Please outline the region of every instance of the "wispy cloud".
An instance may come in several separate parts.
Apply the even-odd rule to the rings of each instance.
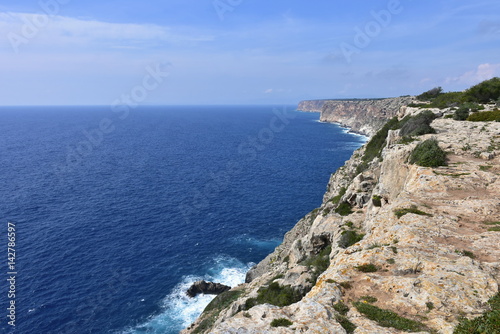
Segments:
[[[161,26],[153,24],[113,23],[94,20],[86,20],[62,16],[43,16],[39,14],[3,12],[0,16],[0,36],[11,36],[15,34],[21,37],[26,37],[26,31],[37,31],[35,40],[40,40],[44,45],[57,46],[63,48],[69,46],[73,47],[77,45],[88,47],[94,44],[99,45],[106,43],[111,47],[120,47],[125,48],[137,47],[143,44],[150,45],[154,43],[159,45],[170,44],[206,42],[214,40],[214,36],[191,31],[186,28]],[[38,22],[46,22],[42,26]]]

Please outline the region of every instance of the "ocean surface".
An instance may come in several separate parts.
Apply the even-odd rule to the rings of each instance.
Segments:
[[[337,125],[317,122],[320,114],[297,112],[294,106],[208,106],[156,107],[151,106],[131,109],[103,107],[0,107],[0,279],[0,333],[76,334],[81,333],[177,333],[193,321],[213,297],[200,296],[190,300],[184,293],[192,282],[202,279],[235,285],[243,282],[247,270],[273,250],[281,241],[284,234],[302,217],[320,204],[330,175],[365,141],[364,137],[352,134]],[[7,240],[8,222],[15,224],[15,267],[8,269]],[[7,324],[8,306],[15,299],[15,328]],[[6,283],[11,269],[15,270],[15,298],[8,297],[11,285]]]

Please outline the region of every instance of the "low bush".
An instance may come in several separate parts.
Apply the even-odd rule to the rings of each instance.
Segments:
[[[315,284],[318,277],[330,266],[330,261],[331,245],[328,245],[316,255],[312,256],[301,262],[301,264],[308,267],[312,272],[313,277],[312,279],[312,283]]]
[[[343,187],[339,190],[339,194],[333,197],[330,201],[335,204],[339,203],[339,202],[346,192],[347,189],[344,187]]]
[[[419,165],[425,167],[435,167],[442,166],[446,165],[446,153],[439,146],[436,139],[429,139],[418,144],[413,151],[410,156],[410,163]]]
[[[243,291],[234,291],[230,290],[223,293],[215,297],[206,307],[201,315],[201,319],[203,319],[198,326],[194,329],[193,334],[197,334],[205,332],[208,329],[212,327],[221,311],[225,309],[231,305],[234,301],[242,295]]]
[[[348,334],[353,334],[357,326],[350,322],[346,316],[340,315],[336,315],[335,318],[338,323],[342,326],[347,333]]]
[[[379,300],[375,297],[371,296],[366,295],[368,296],[364,296],[360,297],[360,300],[364,301],[371,304],[376,302]]]
[[[498,293],[489,300],[490,310],[481,316],[471,320],[463,318],[455,329],[453,333],[456,334],[469,334],[496,333],[500,333],[500,293]]]
[[[290,305],[297,302],[301,300],[303,296],[300,292],[294,289],[290,286],[281,286],[278,282],[273,282],[267,287],[263,287],[258,290],[258,294],[257,298],[250,298],[246,300],[245,305],[245,309],[247,310],[256,305],[268,303],[277,306],[281,307]]]
[[[431,111],[427,110],[415,116],[403,119],[400,123],[401,126],[400,131],[400,136],[405,137],[410,136],[418,136],[426,134],[435,133],[435,131],[430,125],[436,117]]]
[[[289,320],[285,318],[277,318],[279,319],[275,319],[270,323],[271,327],[288,327],[292,325],[294,323]]]
[[[429,216],[433,216],[431,214],[424,212],[418,209],[417,208],[417,207],[413,205],[409,208],[405,208],[399,209],[394,210],[394,214],[399,218],[400,218],[406,214],[411,213],[419,215]]]
[[[346,315],[348,313],[349,309],[349,308],[346,304],[342,302],[337,302],[339,303],[333,304],[334,311],[335,310],[342,315]]]
[[[485,111],[472,114],[466,119],[469,121],[485,121],[483,122],[495,121],[499,122],[500,120],[500,110],[496,109],[497,110],[489,111]]]
[[[372,196],[372,201],[373,205],[377,207],[381,207],[382,205],[381,198],[382,200],[381,196],[375,195]]]
[[[376,322],[383,327],[391,327],[403,331],[414,332],[418,332],[428,330],[428,328],[423,324],[417,321],[416,321],[402,317],[395,313],[389,310],[385,310],[370,304],[362,302],[354,302],[353,304],[359,312],[366,316],[367,318]]]
[[[346,216],[352,213],[353,213],[351,205],[347,202],[342,202],[334,211],[342,216]]]
[[[378,271],[378,267],[376,265],[369,263],[371,264],[366,264],[360,265],[356,267],[357,270],[366,273],[376,272]]]
[[[358,234],[356,231],[352,230],[346,230],[348,231],[343,231],[340,238],[338,242],[338,246],[345,249],[351,246],[360,241],[364,238],[365,234]]]
[[[465,107],[461,107],[455,111],[453,115],[453,119],[459,121],[466,121],[469,116],[469,109]]]

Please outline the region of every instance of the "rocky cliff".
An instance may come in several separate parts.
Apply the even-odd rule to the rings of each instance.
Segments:
[[[318,100],[302,101],[299,103],[298,110],[312,112],[321,112],[320,120],[326,122],[334,122],[350,128],[352,131],[371,136],[389,119],[395,116],[399,113],[401,108],[412,102],[414,98],[409,96],[404,97],[381,99],[362,99],[340,100]]]
[[[500,122],[460,122],[443,118],[442,111],[435,111],[440,117],[431,123],[436,133],[402,139],[399,130],[388,130],[379,155],[369,161],[365,160],[374,145],[368,144],[361,148],[331,177],[321,206],[299,221],[285,236],[283,243],[271,254],[248,273],[247,282],[217,297],[207,308],[199,320],[183,333],[340,333],[373,334],[414,332],[451,334],[461,317],[474,318],[489,310],[488,300],[497,293],[500,282],[500,159]],[[447,152],[448,165],[439,167],[421,167],[408,161],[417,144],[434,137],[441,148]],[[399,116],[420,112],[415,109],[403,108]]]

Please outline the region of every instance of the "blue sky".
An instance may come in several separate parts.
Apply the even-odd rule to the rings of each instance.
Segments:
[[[500,75],[500,2],[496,0],[461,1],[455,0],[417,1],[413,0],[335,1],[306,2],[302,0],[273,1],[249,0],[172,0],[151,1],[67,0],[17,1],[5,0],[0,5],[0,105],[109,105],[123,100],[123,96],[134,96],[137,104],[293,104],[304,99],[362,97],[388,97],[419,93],[438,85],[447,90],[461,90],[483,80]],[[162,73],[158,81],[150,76],[154,71]]]

